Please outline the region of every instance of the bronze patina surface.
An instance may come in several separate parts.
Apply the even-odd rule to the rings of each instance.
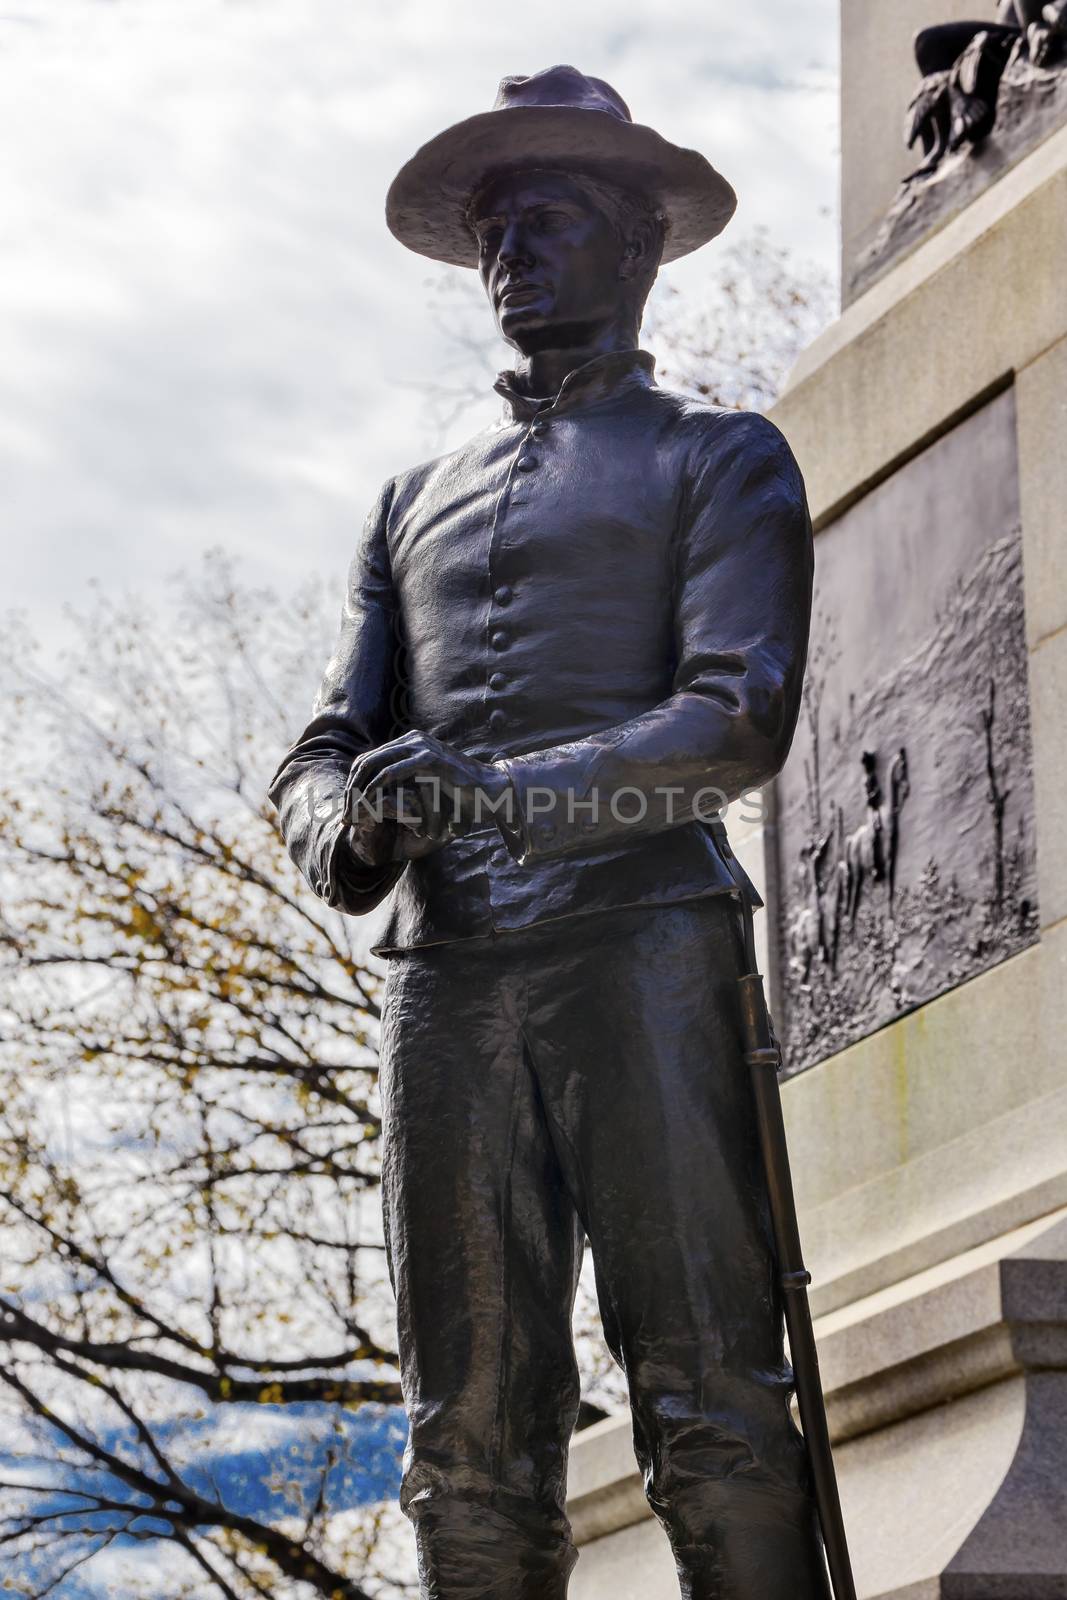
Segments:
[[[423,1595],[440,1600],[557,1600],[575,1559],[565,1512],[566,1457],[579,1403],[570,1322],[583,1238],[591,1245],[606,1336],[626,1372],[649,1501],[671,1537],[683,1595],[698,1600],[823,1600],[827,1587],[805,1452],[790,1416],[780,1288],[753,1098],[744,1063],[737,984],[743,961],[734,876],[709,821],[725,802],[772,779],[787,755],[800,703],[811,599],[812,537],[799,471],[771,423],[661,390],[638,340],[642,308],[660,261],[710,240],[732,211],[733,191],[705,160],[638,126],[610,86],[562,66],[503,83],[497,108],[430,141],[395,182],[387,215],[397,237],[424,253],[477,266],[500,332],[517,353],[515,371],[500,378],[503,417],[460,448],[387,483],[353,558],[340,638],[310,722],[282,763],[271,790],[290,849],[316,892],[343,912],[364,913],[394,892],[381,948],[389,959],[382,1056],[386,1220],[410,1428],[402,1500],[416,1527]]]

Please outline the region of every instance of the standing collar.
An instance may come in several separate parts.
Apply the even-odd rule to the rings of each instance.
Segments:
[[[493,388],[504,397],[508,420],[527,421],[541,413],[550,411],[556,415],[588,407],[635,385],[648,386],[654,382],[655,358],[648,352],[638,349],[612,352],[594,358],[569,373],[554,399],[528,397],[518,389],[516,373],[509,371],[500,373]]]

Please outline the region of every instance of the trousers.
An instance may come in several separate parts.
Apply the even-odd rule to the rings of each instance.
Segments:
[[[565,1508],[568,1449],[580,1398],[571,1320],[585,1240],[590,1244],[604,1335],[628,1382],[635,1449],[649,1503],[671,1540],[684,1600],[828,1600],[805,1449],[789,1413],[792,1373],[784,1354],[783,1313],[751,1088],[741,1053],[736,986],[742,951],[733,898],[715,896],[662,907],[595,913],[500,936],[419,949],[389,958],[382,1026],[383,1184],[387,1254],[396,1297],[402,1383],[409,1424],[400,1502],[415,1526],[422,1600],[563,1600],[576,1556]]]

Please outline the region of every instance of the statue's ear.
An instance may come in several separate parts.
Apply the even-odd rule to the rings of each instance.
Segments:
[[[620,268],[620,276],[629,280],[645,271],[654,247],[654,227],[651,220],[642,218],[635,222],[625,243]]]

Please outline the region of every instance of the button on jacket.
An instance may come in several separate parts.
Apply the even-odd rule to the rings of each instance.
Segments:
[[[364,913],[396,890],[379,952],[525,928],[546,920],[615,907],[664,904],[736,889],[706,817],[715,804],[769,782],[786,758],[798,713],[810,615],[812,540],[802,481],[784,437],[760,415],[722,410],[656,386],[652,356],[633,350],[597,358],[572,373],[550,403],[524,397],[506,373],[498,381],[506,416],[457,450],[386,484],[353,558],[339,641],[309,723],[278,769],[270,790],[290,851],[316,893],[346,913]],[[345,788],[354,758],[412,728],[424,731],[509,773],[514,805],[436,853],[406,865],[370,868],[354,854],[344,816]]]

